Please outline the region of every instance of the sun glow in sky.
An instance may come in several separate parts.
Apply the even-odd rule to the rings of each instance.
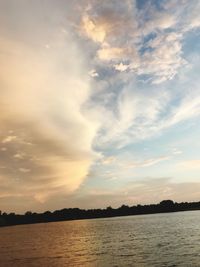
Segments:
[[[123,204],[156,203],[164,199],[172,199],[176,201],[191,201],[200,200],[200,17],[200,1],[172,0],[109,0],[70,0],[33,0],[25,1],[0,0],[0,180],[0,210],[19,212],[30,210],[39,211],[59,209],[65,207],[93,208],[111,206],[115,207]]]

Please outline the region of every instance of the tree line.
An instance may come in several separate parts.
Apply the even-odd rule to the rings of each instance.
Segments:
[[[148,214],[158,213],[173,212],[195,210],[200,210],[200,202],[187,202],[177,203],[170,200],[164,200],[157,204],[141,205],[131,206],[123,205],[118,208],[113,208],[110,206],[105,209],[90,209],[68,208],[57,210],[53,212],[49,211],[45,211],[44,213],[39,213],[28,211],[23,215],[12,213],[6,213],[0,211],[0,226],[7,226],[23,224],[31,224],[38,223],[51,222],[71,220],[83,219],[102,218],[133,215]]]

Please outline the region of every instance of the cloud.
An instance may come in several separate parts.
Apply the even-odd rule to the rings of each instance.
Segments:
[[[127,70],[129,67],[129,65],[123,64],[121,61],[121,63],[114,65],[115,69],[122,72]]]
[[[145,179],[141,179],[137,181],[130,182],[123,187],[112,189],[108,189],[94,188],[87,192],[87,193],[80,196],[75,196],[71,199],[69,199],[69,206],[77,206],[78,203],[81,208],[95,208],[111,206],[114,207],[119,207],[124,204],[131,206],[139,204],[143,204],[158,203],[165,199],[171,199],[176,202],[195,201],[199,201],[199,197],[200,183],[196,182],[174,183],[171,178],[164,177],[156,178],[152,178],[150,177]],[[115,182],[113,179],[113,185]]]
[[[150,92],[144,92],[137,87],[136,82],[132,82],[124,88],[117,96],[117,101],[115,102],[114,111],[113,113],[106,113],[106,116],[102,110],[101,115],[102,113],[101,121],[103,121],[102,127],[104,131],[104,135],[100,134],[99,133],[98,140],[101,146],[109,145],[113,145],[121,147],[131,142],[133,143],[139,140],[147,138],[151,136],[157,132],[159,132],[158,127],[164,128],[166,126],[162,125],[161,115],[166,108],[170,99],[169,94],[163,90],[156,92],[148,91]]]
[[[172,13],[173,12],[176,17],[179,18],[178,24],[182,31],[185,32],[189,31],[194,30],[199,27],[200,27],[199,18],[200,5],[198,1],[193,0],[189,2],[184,0],[181,0],[181,2],[179,1],[167,1],[169,2],[165,4],[164,7],[167,11]]]
[[[158,136],[167,130],[181,123],[185,123],[191,120],[198,119],[200,108],[199,88],[198,86],[199,80],[196,76],[196,71],[199,65],[194,63],[191,68],[186,69],[183,76],[173,82],[172,89],[170,83],[165,86],[149,85],[148,90],[143,90],[141,84],[138,84],[136,78],[132,79],[129,83],[124,84],[121,90],[116,93],[113,104],[113,109],[103,110],[101,107],[100,118],[102,122],[103,135],[99,131],[98,140],[98,145],[103,147],[107,146],[111,147],[114,146],[117,148],[122,147],[131,143],[137,143],[138,141],[148,139],[152,137]],[[191,77],[193,81],[191,84]]]
[[[182,151],[176,148],[174,148],[173,147],[172,152],[174,155],[178,155],[184,153]]]
[[[141,161],[137,161],[129,164],[127,166],[130,168],[140,168],[152,166],[162,161],[165,161],[170,159],[170,157],[168,156],[160,156],[160,157],[149,159]]]
[[[109,156],[111,157],[106,157],[102,159],[102,163],[105,164],[111,164],[116,161],[116,158],[113,156]]]
[[[188,160],[177,163],[177,167],[182,169],[183,170],[191,170],[200,169],[200,160],[198,159],[194,159],[196,160]]]
[[[173,81],[182,70],[188,68],[189,64],[183,54],[183,43],[186,31],[183,26],[183,18],[179,15],[184,13],[186,9],[194,10],[195,3],[187,4],[183,1],[180,8],[169,3],[162,3],[162,11],[151,4],[142,10],[138,10],[136,3],[127,1],[116,4],[112,1],[109,2],[105,1],[101,5],[96,0],[83,7],[83,12],[80,20],[81,46],[86,42],[88,49],[92,51],[91,65],[91,69],[96,70],[89,74],[98,81],[93,83],[92,101],[88,104],[94,109],[89,115],[99,121],[100,129],[96,134],[94,145],[99,148],[111,147],[115,145],[119,147],[158,135],[165,130],[181,122],[185,121],[198,115],[199,100],[194,88],[190,90],[177,78],[178,82],[172,85],[164,83],[170,80]],[[138,76],[148,87],[148,91],[141,89],[143,87],[138,82]],[[182,93],[178,92],[180,87],[184,87]],[[174,101],[178,101],[176,105],[172,105]],[[143,81],[143,76],[147,77]]]
[[[86,8],[83,16],[82,33],[86,35],[92,42],[99,42],[96,51],[96,55],[100,61],[106,62],[108,68],[114,68],[118,71],[134,72],[138,75],[149,75],[152,83],[159,84],[172,79],[187,62],[183,56],[182,44],[186,33],[199,27],[199,21],[198,10],[200,10],[199,4],[193,1],[189,2],[185,1],[181,1],[181,5],[168,2],[160,4],[163,7],[160,9],[149,0],[143,5],[143,9],[138,10],[135,0],[131,2],[127,1],[121,2],[116,5],[114,1],[104,2],[100,6],[98,1],[94,1],[90,4],[90,8]]]
[[[0,50],[1,69],[0,74],[1,97],[0,102],[0,120],[1,124],[0,143],[0,176],[1,182],[0,195],[8,203],[17,199],[21,206],[24,198],[33,207],[38,200],[41,204],[47,202],[53,205],[52,200],[58,196],[73,195],[83,184],[91,168],[98,165],[95,161],[103,168],[110,168],[118,162],[115,154],[130,145],[138,144],[161,135],[174,127],[198,118],[200,109],[199,86],[199,64],[198,51],[192,51],[191,44],[195,35],[198,41],[197,31],[199,26],[199,4],[195,1],[176,0],[159,2],[147,1],[139,5],[137,1],[73,1],[45,2],[43,9],[38,1],[27,2],[22,0],[20,5],[8,1],[1,5]],[[153,155],[132,163],[133,167],[144,168],[168,159],[167,157],[157,157]],[[121,202],[124,193],[119,192]],[[174,150],[173,155],[181,152]]]
[[[110,44],[115,43],[122,41],[117,38],[117,35],[123,35],[123,37],[131,35],[131,36],[135,36],[138,34],[136,30],[137,28],[137,22],[134,17],[136,14],[136,5],[134,0],[131,4],[130,1],[117,2],[113,1],[107,1],[103,0],[101,3],[94,1],[90,2],[89,6],[83,7],[83,13],[82,17],[81,26],[83,33],[95,42],[99,42],[101,46],[105,42]],[[126,27],[132,31],[124,33],[125,27]],[[123,15],[126,14],[126,16]]]
[[[99,76],[97,72],[93,69],[89,71],[89,75],[92,77],[98,77]]]
[[[93,41],[99,43],[100,48],[97,49],[96,54],[100,61],[107,61],[108,66],[114,67],[117,71],[127,71],[134,72],[138,74],[145,74],[152,75],[152,82],[156,83],[160,83],[173,78],[181,66],[187,62],[182,57],[181,34],[175,33],[175,31],[168,32],[165,32],[166,29],[171,27],[175,30],[176,24],[177,16],[166,11],[160,12],[154,8],[146,9],[142,12],[138,13],[135,3],[126,2],[122,4],[114,5],[114,2],[106,3],[100,7],[97,2],[94,2],[83,16],[83,22],[82,29],[86,36]],[[145,43],[144,41],[144,37],[153,32],[155,36],[151,38],[149,42]],[[121,16],[122,11],[127,15]],[[145,18],[149,16],[149,20]],[[143,54],[140,52],[144,50]]]
[[[10,135],[9,135],[3,139],[2,142],[4,144],[11,142],[16,139],[16,136]]]
[[[99,25],[94,22],[86,15],[84,15],[82,19],[83,26],[82,24],[82,26],[85,31],[86,35],[90,38],[95,42],[100,42],[101,44],[104,40],[106,36],[106,25]]]
[[[149,74],[154,75],[153,83],[157,83],[158,84],[164,81],[172,79],[177,73],[179,69],[185,65],[186,61],[182,57],[182,46],[180,40],[182,35],[174,33],[166,33],[162,35],[161,34],[156,37],[145,45],[152,50],[144,52],[142,59],[142,63],[139,72],[142,74]]]
[[[23,168],[19,168],[19,171],[25,173],[32,171],[30,170],[32,169]]]
[[[176,27],[176,24],[178,20],[176,12],[170,12],[172,11],[166,8],[158,9],[158,8],[155,4],[150,2],[151,1],[147,1],[145,2],[143,7],[140,11],[140,15],[139,19],[142,26],[142,28],[143,34],[148,35],[149,33],[159,31],[163,31],[168,29],[172,29]],[[173,7],[176,11],[177,6]]]
[[[103,79],[107,79],[107,88],[104,88],[97,98],[99,102],[95,103],[96,112],[99,119],[102,123],[101,131],[99,131],[96,141],[99,147],[108,144],[122,147],[128,143],[152,137],[173,126],[199,115],[199,99],[197,94],[195,93],[197,84],[191,85],[195,88],[190,89],[185,86],[178,75],[182,72],[186,70],[188,76],[192,75],[192,71],[187,71],[191,66],[184,54],[183,47],[187,32],[194,28],[187,27],[183,18],[186,17],[190,26],[191,24],[191,16],[199,6],[194,2],[181,1],[181,6],[178,2],[165,1],[159,4],[160,8],[152,1],[148,1],[142,5],[140,10],[135,3],[126,1],[117,5],[112,1],[103,3],[103,5],[99,5],[97,0],[90,4],[90,8],[86,10],[84,14],[94,23],[95,27],[99,27],[104,29],[104,38],[99,42],[94,52],[96,56],[95,61],[95,67],[98,71],[99,76],[98,83]],[[143,94],[142,85],[137,83],[139,77],[149,89]],[[175,76],[178,83],[171,85],[175,88],[170,88],[170,84],[166,82],[175,80]],[[89,39],[93,42],[93,38],[86,33]],[[179,92],[181,86],[183,89],[182,93]],[[186,86],[191,87],[188,81]],[[176,107],[172,104],[177,101]],[[198,67],[193,65],[193,70]],[[156,87],[151,87],[152,83]]]
[[[1,148],[2,154],[0,158],[2,185],[0,191],[0,197],[8,196],[14,197],[19,195],[32,198],[38,201],[44,201],[54,194],[69,194],[78,188],[87,175],[90,167],[97,154],[92,150],[92,143],[98,127],[97,123],[88,116],[89,111],[84,106],[90,96],[91,89],[88,74],[88,68],[83,56],[70,34],[67,27],[65,34],[56,23],[52,26],[51,21],[46,21],[38,15],[33,15],[29,5],[24,5],[22,10],[16,9],[16,17],[11,19],[15,21],[15,35],[9,25],[4,23],[5,29],[1,32],[0,47],[1,51],[0,58],[2,66],[0,76],[1,97],[0,102],[1,140]],[[44,45],[48,40],[49,45],[47,49]],[[7,16],[10,17],[10,11],[9,6]],[[28,20],[26,17],[26,11],[30,16]],[[24,25],[19,25],[24,18]],[[36,9],[40,7],[36,5]]]
[[[104,47],[106,48],[102,48],[97,52],[99,59],[107,61],[111,60],[120,59],[124,53],[124,52],[122,48],[115,47],[109,48],[111,47]]]

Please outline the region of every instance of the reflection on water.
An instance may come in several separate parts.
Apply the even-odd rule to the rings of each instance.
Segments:
[[[171,266],[200,266],[200,211],[186,212],[162,214],[135,216],[101,219],[62,222],[31,225],[25,225],[10,227],[0,228],[0,266],[5,267],[20,266],[24,267],[29,266],[55,267],[72,266],[98,266],[102,267],[113,266],[137,266],[142,267]]]

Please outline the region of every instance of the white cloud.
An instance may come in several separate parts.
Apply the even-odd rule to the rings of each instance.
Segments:
[[[182,151],[176,148],[173,148],[172,153],[175,155],[179,155],[183,153]]]
[[[162,121],[160,117],[163,111],[164,111],[170,100],[169,94],[162,90],[158,93],[144,94],[138,88],[134,88],[137,86],[133,81],[129,86],[125,87],[118,96],[118,100],[115,107],[115,112],[111,113],[107,113],[101,112],[102,117],[100,118],[102,122],[102,127],[104,130],[104,134],[99,136],[98,137],[99,146],[109,145],[112,146],[113,144],[120,147],[125,145],[129,143],[133,143],[145,138],[151,136],[156,133],[159,127],[165,128],[164,124],[161,127]]]
[[[121,61],[121,63],[114,65],[115,69],[122,72],[127,70],[129,67],[129,65],[123,64]]]
[[[89,75],[92,77],[98,77],[99,76],[97,72],[93,69],[94,70],[90,70],[89,73]]]
[[[141,65],[139,69],[139,73],[144,74],[149,74],[154,75],[153,83],[160,83],[164,81],[172,79],[177,73],[179,69],[185,65],[186,61],[182,58],[182,54],[181,35],[174,33],[169,33],[167,34],[159,35],[155,38],[147,43],[147,47],[153,49],[152,51],[148,51],[143,54]]]
[[[88,67],[82,53],[70,36],[68,29],[66,27],[66,33],[61,32],[58,26],[51,27],[51,22],[31,14],[31,6],[25,5],[28,10],[16,10],[15,23],[16,34],[15,39],[8,24],[4,24],[6,30],[1,32],[0,46],[1,50],[0,60],[3,67],[0,74],[1,96],[0,102],[1,106],[1,130],[2,150],[6,154],[0,161],[4,168],[1,173],[4,178],[0,192],[0,196],[6,195],[15,196],[16,192],[24,196],[29,196],[35,199],[47,199],[51,194],[70,193],[77,189],[86,177],[90,167],[97,154],[93,151],[92,143],[99,124],[89,117],[89,112],[83,105],[88,101],[91,92],[90,81],[88,77]],[[30,13],[30,21],[34,22],[27,25],[24,20],[23,37],[19,31],[21,31],[19,16],[22,20],[26,12]],[[47,50],[43,45],[47,38],[49,46]],[[33,36],[28,35],[31,31]]]

